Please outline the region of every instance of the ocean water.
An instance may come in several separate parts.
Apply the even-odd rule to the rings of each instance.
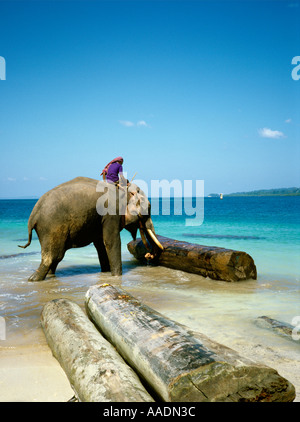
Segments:
[[[244,355],[279,369],[300,388],[300,343],[283,337],[256,325],[256,318],[265,315],[291,324],[294,318],[300,314],[300,197],[226,197],[222,200],[215,198],[204,198],[204,222],[199,226],[186,226],[186,215],[178,215],[178,207],[184,211],[183,202],[170,203],[171,215],[152,215],[156,233],[164,236],[189,242],[244,251],[251,255],[257,267],[258,279],[234,283],[213,280],[196,275],[161,267],[140,264],[128,253],[126,244],[131,240],[130,234],[124,230],[121,234],[122,242],[123,276],[112,278],[109,274],[100,272],[97,254],[93,246],[67,251],[64,260],[59,264],[56,274],[41,282],[27,282],[28,278],[40,264],[40,246],[36,234],[27,250],[21,249],[16,245],[27,243],[27,221],[36,200],[0,200],[0,320],[5,323],[5,339],[0,340],[0,346],[5,348],[46,343],[40,324],[40,316],[43,305],[50,300],[61,297],[71,299],[84,308],[84,296],[88,288],[95,284],[110,283],[122,288],[161,313],[200,332],[219,342],[235,349]],[[152,199],[152,209],[157,203],[158,199]]]

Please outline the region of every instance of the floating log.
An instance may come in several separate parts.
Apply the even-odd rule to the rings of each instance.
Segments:
[[[106,284],[101,286],[91,286],[86,295],[86,306],[87,312],[99,329],[125,359],[154,391],[160,400],[170,402],[194,401],[199,402],[220,402],[293,401],[295,397],[295,387],[288,381],[279,375],[276,370],[241,357],[238,353],[211,340],[203,334],[193,332],[186,327],[167,318],[140,302],[122,289]]]
[[[300,342],[299,341],[293,338],[293,333],[295,330],[295,326],[275,319],[273,319],[267,316],[261,316],[256,319],[256,325],[262,328],[270,329],[276,333],[290,340],[296,341]]]
[[[174,269],[181,270],[191,273],[193,273],[216,280],[220,280],[232,282],[249,279],[257,279],[257,273],[255,263],[251,256],[244,252],[217,247],[205,246],[172,239],[161,236],[157,236],[164,249],[158,257],[154,261],[154,263]],[[127,246],[130,253],[139,260],[146,262],[145,254],[148,252],[140,238],[128,243]]]
[[[152,397],[148,394],[135,373],[124,361],[111,344],[106,340],[102,336],[78,305],[66,299],[58,299],[47,303],[43,309],[41,319],[42,326],[48,343],[54,355],[64,370],[79,401],[88,402],[130,402],[153,401]]]

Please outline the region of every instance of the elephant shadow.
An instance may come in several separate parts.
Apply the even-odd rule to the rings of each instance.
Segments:
[[[84,264],[80,264],[78,265],[72,265],[61,268],[58,268],[55,275],[58,278],[67,277],[79,275],[96,274],[101,272],[101,268],[96,264],[92,264],[88,265]]]

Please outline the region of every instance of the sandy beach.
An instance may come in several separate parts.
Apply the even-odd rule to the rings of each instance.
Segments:
[[[0,402],[67,402],[74,394],[71,388],[67,377],[57,361],[52,355],[51,350],[46,346],[26,346],[16,348],[0,349]]]

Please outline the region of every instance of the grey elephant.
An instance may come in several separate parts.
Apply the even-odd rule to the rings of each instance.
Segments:
[[[127,186],[118,186],[86,177],[77,177],[52,189],[43,195],[34,206],[28,221],[28,244],[19,247],[25,248],[30,245],[32,237],[32,230],[36,230],[41,246],[41,263],[38,269],[30,276],[29,281],[37,281],[44,280],[47,274],[54,274],[59,263],[68,249],[82,247],[93,243],[97,251],[102,271],[111,271],[111,275],[122,275],[120,231],[124,228],[128,230],[135,240],[138,228],[143,241],[152,252],[147,254],[152,257],[158,254],[162,246],[156,237],[154,228],[150,213],[150,204],[143,191],[136,185],[132,183]]]

